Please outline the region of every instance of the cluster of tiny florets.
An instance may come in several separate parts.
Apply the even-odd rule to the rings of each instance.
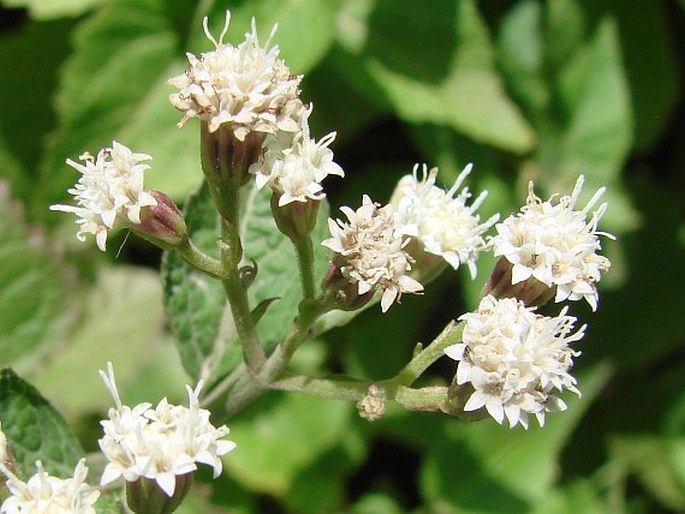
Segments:
[[[176,485],[176,477],[192,472],[197,468],[197,462],[213,466],[215,478],[222,472],[221,456],[233,450],[237,446],[234,442],[224,439],[230,432],[225,425],[215,429],[209,420],[210,411],[200,408],[198,396],[202,386],[201,382],[195,390],[186,385],[189,401],[188,407],[169,404],[165,398],[154,409],[150,403],[142,403],[132,408],[122,404],[116,385],[111,364],[108,365],[108,373],[100,372],[117,406],[110,409],[108,419],[101,422],[105,436],[99,440],[100,447],[109,462],[102,476],[101,484],[105,485],[121,477],[130,482],[136,482],[140,477],[156,481],[160,488],[169,496],[173,496]]]
[[[317,141],[310,137],[308,119],[312,110],[311,105],[300,119],[300,130],[294,134],[281,133],[274,137],[270,136],[260,160],[251,167],[251,171],[256,177],[256,185],[260,189],[268,184],[279,196],[278,205],[282,206],[292,202],[306,202],[312,200],[318,201],[325,197],[321,183],[329,175],[344,177],[344,171],[333,159],[333,153],[328,146],[335,140],[336,133],[332,132]]]
[[[575,386],[576,380],[568,373],[573,363],[572,359],[580,353],[569,348],[569,344],[582,338],[585,326],[573,333],[573,328],[576,318],[566,315],[566,308],[557,317],[546,317],[535,313],[533,308],[528,308],[521,302],[513,298],[496,299],[489,295],[482,299],[476,312],[464,314],[459,319],[465,322],[462,341],[445,349],[446,354],[459,362],[455,381],[460,385],[469,384],[473,389],[463,409],[467,412],[484,408],[500,425],[506,417],[511,427],[520,424],[527,428],[529,415],[534,415],[542,427],[546,412],[565,410],[567,405],[555,394],[565,389],[580,394]]]
[[[85,482],[88,470],[85,464],[85,459],[81,459],[76,467],[72,478],[63,479],[47,474],[40,461],[36,462],[37,471],[28,481],[24,482],[6,470],[2,470],[8,477],[6,485],[11,495],[3,502],[0,513],[5,514],[47,513],[52,514],[95,514],[94,505],[100,494],[96,488],[90,486]]]
[[[134,153],[127,147],[113,140],[112,147],[100,150],[95,158],[88,152],[80,156],[81,164],[68,159],[67,163],[82,174],[75,186],[67,191],[75,197],[77,206],[57,204],[50,207],[51,210],[73,213],[78,217],[76,222],[79,226],[78,239],[84,241],[87,234],[94,234],[99,249],[105,251],[108,231],[118,224],[140,224],[141,209],[157,205],[156,199],[143,187],[144,170],[149,169],[149,165],[141,163],[151,159],[148,154]]]
[[[437,168],[433,168],[428,173],[425,164],[420,180],[418,176],[418,164],[414,169],[413,174],[404,176],[399,182],[393,196],[393,203],[396,207],[397,226],[400,233],[418,239],[427,252],[440,256],[455,269],[464,264],[469,268],[472,278],[476,276],[476,262],[480,252],[486,245],[483,235],[498,218],[498,214],[493,216],[482,224],[476,211],[488,194],[485,190],[470,205],[466,204],[472,195],[466,187],[457,193],[473,167],[469,164],[460,174],[452,187],[448,191],[436,186]]]
[[[411,268],[411,258],[403,249],[406,240],[397,232],[393,208],[390,204],[383,207],[372,201],[368,195],[364,195],[362,206],[355,211],[346,206],[341,209],[348,219],[347,223],[329,218],[328,223],[332,237],[321,243],[335,252],[340,262],[341,273],[351,282],[357,285],[359,295],[363,295],[377,287],[382,290],[381,305],[382,311],[386,312],[394,301],[399,300],[402,293],[421,293],[423,286],[407,274]]]
[[[556,301],[585,299],[595,311],[598,303],[598,294],[596,286],[602,275],[610,266],[610,260],[596,253],[602,248],[598,235],[614,237],[597,229],[598,222],[606,210],[607,203],[601,204],[588,221],[588,214],[604,192],[604,188],[599,189],[582,210],[574,210],[585,178],[580,176],[571,195],[543,201],[534,194],[532,181],[529,186],[529,192],[526,204],[519,213],[510,216],[496,226],[497,235],[491,239],[495,256],[504,256],[512,265],[512,283],[515,284],[533,278],[556,290]]]
[[[276,44],[270,48],[271,36],[267,40],[264,47],[260,46],[254,19],[251,32],[246,33],[244,41],[235,47],[223,42],[230,20],[231,13],[227,12],[225,25],[218,41],[209,33],[206,17],[204,21],[205,33],[216,49],[199,55],[187,54],[189,65],[185,72],[171,79],[167,82],[181,91],[170,95],[171,104],[184,113],[179,126],[195,115],[208,124],[209,131],[214,133],[221,125],[228,124],[238,140],[243,141],[248,133],[253,131],[271,134],[279,132],[297,132],[299,128],[299,119],[305,109],[299,97],[301,77],[292,74],[282,59],[278,59],[279,49]]]

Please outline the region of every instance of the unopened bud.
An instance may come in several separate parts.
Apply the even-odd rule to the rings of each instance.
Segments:
[[[360,400],[356,404],[360,417],[361,417],[369,421],[378,421],[385,413],[385,403],[386,395],[384,389],[383,389],[375,384],[371,384],[368,389],[368,393]]]
[[[315,227],[320,201],[309,199],[305,202],[295,201],[279,206],[279,202],[280,194],[274,192],[271,198],[271,208],[274,219],[279,230],[291,240],[297,242],[302,240],[309,236]]]
[[[144,208],[141,213],[141,223],[130,225],[130,228],[139,235],[156,245],[166,250],[170,250],[178,247],[187,237],[187,229],[183,214],[169,197],[160,191],[148,191],[157,200],[157,205]]]
[[[192,483],[193,472],[180,475],[175,475],[175,481],[176,481],[173,495],[169,496],[161,488],[154,479],[150,479],[142,477],[132,482],[127,482],[126,487],[127,502],[130,510],[138,514],[169,514],[175,511],[181,503],[187,494]]]
[[[261,153],[266,133],[255,131],[248,131],[243,140],[237,138],[230,123],[222,124],[214,131],[210,131],[207,122],[203,121],[201,127],[201,156],[203,171],[209,183],[220,193],[228,188],[240,187],[249,182],[251,178],[249,171],[250,166],[257,162]]]

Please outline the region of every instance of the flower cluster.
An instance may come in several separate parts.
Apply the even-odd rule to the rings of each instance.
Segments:
[[[510,216],[496,226],[497,234],[492,241],[495,256],[504,256],[511,265],[511,283],[516,284],[533,278],[550,288],[556,288],[556,301],[585,299],[596,311],[598,300],[596,284],[611,264],[608,259],[595,253],[602,248],[598,236],[614,237],[597,229],[597,224],[607,208],[607,203],[601,204],[588,221],[586,216],[605,191],[601,187],[582,210],[574,210],[585,178],[581,175],[578,179],[571,195],[561,197],[554,203],[555,196],[544,202],[534,194],[532,181],[529,186],[529,192],[526,204],[519,213]]]
[[[320,200],[325,197],[321,183],[329,174],[344,177],[344,172],[340,166],[333,161],[333,152],[327,147],[335,140],[336,132],[330,133],[317,142],[309,135],[308,118],[312,111],[311,105],[300,119],[300,129],[296,134],[282,133],[267,143],[265,151],[258,162],[253,165],[251,170],[256,176],[256,185],[260,189],[269,184],[279,197],[278,205],[282,206],[292,202],[306,202],[310,200]]]
[[[85,483],[88,470],[85,464],[85,459],[81,459],[75,468],[73,478],[62,479],[50,475],[46,473],[40,461],[36,462],[37,473],[32,476],[26,483],[4,470],[9,476],[6,485],[11,494],[3,503],[0,509],[0,513],[7,514],[41,513],[60,514],[95,514],[94,504],[99,496],[99,491]]]
[[[112,365],[108,362],[108,373],[100,373],[116,404],[109,412],[109,419],[101,421],[105,436],[99,440],[100,447],[109,462],[102,476],[101,484],[105,485],[121,477],[130,483],[142,478],[156,481],[159,487],[170,497],[175,493],[177,478],[194,471],[198,462],[213,466],[215,478],[222,472],[221,456],[233,450],[237,444],[223,438],[230,433],[226,426],[215,428],[209,421],[210,412],[199,407],[198,396],[202,386],[202,381],[195,390],[187,386],[189,407],[170,405],[165,398],[154,408],[148,403],[142,403],[132,408],[122,404],[115,382]]]
[[[424,287],[406,273],[411,269],[410,263],[411,257],[403,250],[404,238],[397,232],[393,208],[390,204],[383,207],[372,201],[368,195],[364,195],[362,205],[356,212],[347,206],[340,208],[348,219],[348,224],[338,220],[328,219],[329,229],[333,237],[325,240],[321,243],[335,252],[343,276],[357,287],[359,296],[365,295],[378,286],[383,292],[381,302],[382,311],[386,312],[394,301],[399,299],[402,293],[421,293]]]
[[[299,97],[299,84],[302,76],[293,76],[283,61],[278,58],[279,50],[277,45],[269,48],[273,31],[263,47],[260,47],[254,19],[252,21],[252,31],[245,34],[245,41],[235,47],[222,42],[230,22],[230,12],[226,12],[225,24],[218,41],[209,33],[207,17],[203,21],[206,37],[216,46],[214,51],[203,53],[199,58],[190,53],[186,54],[190,64],[184,73],[170,79],[167,83],[181,90],[169,96],[171,104],[184,113],[179,126],[195,115],[208,124],[209,131],[214,132],[223,124],[229,124],[236,138],[242,142],[248,133],[253,131],[274,134],[280,131],[295,132],[299,130],[298,122],[304,107]]]
[[[396,207],[397,226],[400,233],[418,239],[427,252],[441,257],[456,270],[463,263],[468,266],[472,279],[477,275],[476,261],[480,252],[485,246],[483,235],[495,222],[499,216],[495,215],[482,224],[476,211],[488,194],[484,191],[467,207],[467,200],[472,196],[467,187],[456,194],[473,167],[470,163],[460,174],[452,187],[447,191],[435,185],[438,171],[435,167],[428,172],[424,164],[421,180],[418,176],[418,165],[414,166],[413,174],[404,176],[396,187],[392,202]]]
[[[96,158],[87,152],[79,157],[85,164],[80,164],[68,159],[67,163],[82,174],[75,187],[67,191],[75,197],[78,206],[57,204],[50,206],[51,210],[72,213],[80,218],[75,222],[80,226],[77,235],[78,240],[84,241],[86,234],[94,234],[99,249],[105,250],[108,231],[118,224],[139,224],[141,220],[141,210],[146,207],[157,206],[157,201],[152,194],[143,188],[143,174],[150,167],[142,162],[152,159],[148,154],[134,153],[127,147],[113,140],[112,148],[105,148],[99,151]]]
[[[585,326],[572,333],[576,318],[566,315],[566,308],[556,317],[547,317],[533,313],[534,309],[513,298],[498,300],[491,296],[487,296],[482,299],[476,312],[463,315],[459,319],[465,322],[462,342],[445,348],[445,354],[459,362],[455,379],[458,385],[470,384],[473,390],[464,407],[464,411],[473,411],[484,408],[500,425],[506,417],[511,427],[520,424],[527,428],[529,415],[534,415],[542,427],[546,412],[565,410],[567,405],[554,394],[566,389],[580,395],[575,386],[576,380],[568,373],[573,364],[572,358],[580,354],[570,348],[568,344],[583,338]]]

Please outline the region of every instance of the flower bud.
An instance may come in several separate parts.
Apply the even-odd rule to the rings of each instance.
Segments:
[[[203,121],[201,125],[201,157],[203,171],[208,181],[220,195],[228,188],[234,188],[243,186],[250,180],[251,176],[249,172],[250,167],[257,162],[262,151],[262,147],[266,134],[262,132],[252,131],[246,133],[242,139],[238,138],[234,132],[233,127],[229,124],[220,125],[215,131],[211,131],[207,123]]]
[[[126,495],[129,508],[134,512],[140,514],[169,514],[175,511],[181,503],[187,494],[192,483],[193,472],[180,475],[176,475],[174,492],[172,496],[168,496],[166,492],[159,486],[156,480],[142,477],[133,482],[127,482],[126,487]]]
[[[374,384],[370,384],[367,395],[359,401],[357,402],[356,406],[361,417],[369,421],[376,421],[382,418],[385,413],[385,403],[386,395],[384,389]]]
[[[310,235],[316,224],[318,210],[320,202],[315,200],[309,200],[305,202],[296,201],[279,206],[279,201],[280,195],[274,192],[271,198],[271,208],[274,219],[279,230],[290,239],[294,242],[302,241]]]
[[[158,191],[150,190],[149,194],[156,200],[156,205],[145,207],[141,212],[140,223],[130,225],[131,230],[152,243],[166,250],[170,250],[179,246],[187,237],[187,229],[183,214],[167,195]]]

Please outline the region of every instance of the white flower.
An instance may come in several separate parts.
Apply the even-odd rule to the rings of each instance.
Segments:
[[[338,254],[342,263],[341,274],[352,283],[357,285],[359,295],[364,295],[377,286],[383,291],[381,302],[382,311],[386,312],[393,302],[400,299],[402,293],[421,293],[424,287],[406,274],[411,269],[410,258],[402,249],[405,243],[400,235],[396,233],[394,213],[391,204],[381,207],[372,201],[369,196],[364,195],[362,205],[356,212],[345,206],[340,209],[347,216],[349,223],[329,218],[328,223],[332,237],[321,243]]]
[[[200,57],[188,53],[189,66],[184,73],[170,79],[167,83],[181,90],[169,96],[171,104],[185,114],[178,125],[182,126],[189,118],[196,116],[208,123],[210,132],[215,132],[223,123],[230,123],[236,138],[242,142],[249,132],[276,133],[280,131],[295,132],[299,129],[297,121],[304,106],[299,98],[299,84],[302,76],[294,76],[279,57],[279,48],[275,45],[269,49],[276,25],[262,49],[259,45],[254,18],[252,22],[252,31],[245,34],[245,41],[236,47],[222,43],[230,22],[230,12],[227,11],[225,24],[218,41],[209,32],[206,17],[203,22],[205,34],[215,47],[214,51],[202,53]]]
[[[94,505],[100,493],[97,489],[85,483],[88,470],[85,464],[85,459],[81,459],[75,468],[73,478],[61,479],[50,475],[46,473],[40,461],[36,462],[37,472],[25,483],[7,471],[3,470],[9,477],[6,484],[11,494],[3,503],[0,509],[1,514],[95,514]]]
[[[578,179],[571,196],[562,196],[554,203],[555,196],[544,202],[534,194],[532,181],[529,185],[529,192],[526,204],[519,213],[510,216],[501,223],[496,225],[497,235],[491,240],[495,256],[504,256],[512,265],[512,284],[516,284],[532,277],[550,287],[556,287],[555,301],[585,299],[596,311],[598,300],[597,283],[601,278],[601,274],[610,268],[610,260],[595,253],[602,248],[599,239],[600,235],[614,238],[611,234],[598,231],[596,226],[608,206],[604,202],[592,214],[590,220],[585,219],[606,188],[600,188],[582,210],[574,210],[585,178],[581,175]]]
[[[221,473],[222,465],[220,457],[233,450],[237,444],[223,438],[229,434],[229,430],[225,425],[215,429],[209,420],[210,411],[200,408],[198,399],[202,384],[201,380],[195,390],[186,385],[190,407],[176,406],[168,403],[165,397],[153,410],[150,403],[142,403],[132,409],[122,404],[115,382],[112,365],[108,362],[108,373],[100,373],[114,400],[116,407],[109,410],[109,419],[101,421],[105,436],[99,440],[100,447],[109,461],[102,476],[101,484],[105,485],[121,477],[130,482],[134,482],[142,477],[156,481],[160,488],[170,497],[174,494],[177,476],[193,472],[198,462],[213,466],[215,478]]]
[[[464,168],[451,188],[446,191],[435,185],[438,171],[436,167],[427,172],[427,166],[423,166],[422,179],[417,178],[418,165],[414,166],[413,174],[404,176],[397,185],[392,202],[396,207],[397,226],[401,234],[411,236],[419,240],[427,252],[440,256],[455,269],[466,263],[473,279],[477,275],[476,261],[485,244],[482,234],[497,221],[499,215],[494,215],[482,224],[476,211],[488,194],[484,191],[467,207],[466,202],[472,196],[467,187],[456,193],[472,169],[471,163]]]
[[[278,205],[282,206],[292,202],[305,202],[309,200],[320,200],[325,197],[321,183],[329,174],[344,177],[344,172],[340,166],[333,161],[333,152],[327,147],[335,140],[336,132],[330,133],[317,142],[310,137],[308,118],[312,111],[311,105],[303,114],[300,120],[300,131],[291,136],[287,134],[281,134],[266,144],[267,149],[259,161],[252,166],[251,171],[256,174],[256,183],[259,190],[268,184],[280,195]]]
[[[459,319],[466,322],[461,343],[449,346],[444,350],[445,354],[459,362],[456,375],[457,385],[470,383],[474,390],[465,405],[464,411],[474,411],[483,407],[500,425],[506,417],[511,427],[519,423],[527,429],[529,413],[534,415],[543,427],[546,412],[566,410],[566,404],[553,393],[567,389],[579,395],[575,378],[568,373],[573,364],[572,358],[581,354],[569,348],[568,344],[583,338],[585,326],[572,333],[576,318],[566,315],[566,308],[556,317],[547,317],[535,314],[533,308],[526,308],[523,303],[513,298],[497,300],[489,294],[481,300],[477,312],[464,314]]]
[[[140,224],[141,208],[158,205],[155,199],[143,186],[144,171],[150,167],[140,162],[152,159],[148,154],[134,153],[127,147],[113,140],[111,148],[100,149],[96,158],[87,152],[79,157],[85,164],[79,164],[67,158],[67,163],[82,174],[78,182],[68,192],[74,196],[78,206],[57,204],[50,206],[50,210],[75,213],[79,218],[76,222],[80,227],[76,237],[83,242],[87,234],[93,234],[100,249],[105,250],[108,231],[118,224],[125,225],[129,223]]]

